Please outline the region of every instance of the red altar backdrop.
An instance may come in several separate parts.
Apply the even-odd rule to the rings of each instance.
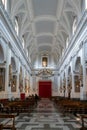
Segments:
[[[52,93],[51,86],[52,88],[52,82],[50,81],[39,81],[39,87],[38,85],[39,89],[39,96],[42,98],[50,98]]]

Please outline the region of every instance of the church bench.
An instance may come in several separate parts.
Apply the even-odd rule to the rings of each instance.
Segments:
[[[81,130],[87,130],[87,127],[85,127],[85,124],[87,124],[87,121],[84,120],[87,119],[87,114],[77,114],[77,116],[81,121],[82,125],[80,129]]]
[[[6,105],[4,106],[3,111],[4,112],[8,113],[6,112],[11,113],[13,113],[18,112],[16,113],[25,112],[30,112],[31,111],[33,107],[35,102],[34,101],[24,100],[21,101],[21,100],[17,101],[14,101],[10,102]]]
[[[16,114],[0,114],[0,118],[3,119],[1,118],[8,119],[5,123],[1,124],[0,125],[1,129],[0,130],[7,129],[16,130],[15,125],[15,117],[18,115]]]
[[[0,130],[3,130],[3,126],[4,125],[0,124]]]
[[[75,113],[87,114],[87,103],[85,102],[77,101],[65,99],[60,100],[56,101],[56,105],[57,107],[60,111],[60,112],[64,114],[65,113],[70,113],[77,114]]]

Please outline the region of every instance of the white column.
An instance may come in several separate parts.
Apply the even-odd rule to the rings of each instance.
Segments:
[[[87,79],[86,68],[87,54],[86,55],[87,49],[87,42],[86,40],[83,44],[83,49],[82,47],[83,51],[82,49],[83,58],[82,56],[83,69],[83,87],[81,89],[81,94],[82,92],[81,99],[86,100],[87,98]]]
[[[20,97],[20,93],[19,86],[19,79],[20,67],[19,59],[17,59],[17,88],[16,89],[17,97]]]
[[[23,91],[25,94],[25,68],[23,66]]]
[[[12,94],[11,96],[11,86],[9,86],[9,67],[11,60],[10,62],[11,58],[11,52],[7,44],[6,47],[7,45],[6,50],[7,50],[6,55],[7,55],[6,60],[7,64],[6,62],[6,67],[5,80],[5,90],[7,97],[7,98],[11,98]]]
[[[75,77],[73,70],[74,70],[73,66],[75,65],[72,63],[72,85],[71,94],[71,98],[75,98],[75,88],[74,81],[75,83],[74,79],[74,75]]]

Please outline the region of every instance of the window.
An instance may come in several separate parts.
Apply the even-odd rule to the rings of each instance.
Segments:
[[[28,55],[28,48],[26,51],[27,57]]]
[[[7,0],[2,0],[2,2],[6,10],[7,4]]]
[[[18,18],[19,17],[15,16],[15,30],[18,36],[19,25],[18,27]]]
[[[69,37],[67,37],[66,42],[66,49],[68,47],[69,43]]]
[[[62,57],[64,54],[64,47],[62,50]]]
[[[24,40],[24,36],[22,36],[22,45],[24,49],[24,44],[25,44]]]
[[[78,17],[74,16],[73,27],[72,26],[73,35],[75,33],[77,26],[77,18]]]
[[[46,57],[42,57],[42,67],[47,67],[48,63],[48,58]]]
[[[85,0],[85,9],[87,9],[87,0]]]

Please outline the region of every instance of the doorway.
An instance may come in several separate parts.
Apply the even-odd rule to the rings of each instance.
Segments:
[[[52,82],[50,81],[39,81],[39,87],[38,85],[39,89],[39,97],[42,98],[51,98],[52,94]]]

